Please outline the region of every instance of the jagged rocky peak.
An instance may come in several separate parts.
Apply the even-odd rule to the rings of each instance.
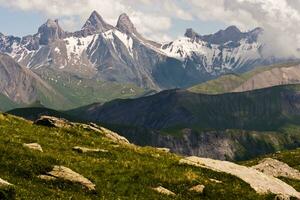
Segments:
[[[223,31],[223,32],[227,34],[238,34],[242,32],[235,26],[230,26]]]
[[[121,31],[125,33],[126,33],[130,34],[135,33],[136,35],[137,31],[134,25],[127,14],[126,13],[122,13],[124,14],[121,14],[118,20],[117,24],[117,28]]]
[[[38,34],[40,35],[40,39],[39,41],[41,45],[46,45],[58,39],[60,39],[64,38],[66,34],[62,28],[60,27],[57,19],[55,20],[48,19],[46,23],[41,26],[38,30]]]
[[[186,28],[186,31],[184,35],[186,37],[193,39],[198,38],[200,35],[193,30],[192,28],[188,28],[187,30]]]
[[[97,11],[93,11],[92,13],[82,28],[83,32],[84,30],[86,34],[91,34],[95,33],[104,32],[113,28],[113,26],[105,22],[104,20]]]

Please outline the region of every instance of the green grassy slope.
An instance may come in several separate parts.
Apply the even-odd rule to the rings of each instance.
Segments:
[[[299,63],[286,63],[284,64],[279,64],[262,67],[259,67],[251,71],[241,74],[230,74],[224,75],[216,79],[208,81],[207,82],[196,85],[188,89],[189,91],[197,93],[212,94],[216,94],[225,93],[229,92],[233,90],[244,83],[245,82],[252,77],[262,72],[267,71],[274,68],[280,68],[289,67]]]
[[[129,98],[133,97],[138,96],[144,93],[144,89],[138,87],[132,84],[120,84],[112,82],[105,82],[92,79],[86,79],[75,76],[68,74],[60,73],[62,74],[52,74],[53,72],[49,71],[47,77],[42,77],[49,83],[61,94],[70,102],[62,109],[71,109],[91,104],[97,102],[106,102],[118,98]],[[50,107],[56,109],[58,107]]]
[[[146,148],[116,145],[98,133],[85,130],[79,127],[67,128],[51,128],[34,125],[27,121],[7,115],[0,115],[0,177],[14,184],[14,194],[10,191],[4,189],[0,189],[0,196],[2,199],[6,196],[15,195],[16,199],[101,199],[195,199],[273,199],[273,195],[267,196],[259,196],[246,184],[239,179],[226,174],[214,172],[209,170],[180,165],[178,163],[180,156],[168,153],[164,153],[149,147]],[[62,181],[53,181],[47,182],[37,178],[38,175],[43,174],[52,169],[53,165],[62,165],[66,166],[90,179],[96,186],[96,192],[92,193],[78,185]],[[101,153],[79,154],[71,150],[75,146],[95,147],[108,150],[108,153]],[[171,190],[178,195],[175,197],[170,197],[156,193],[151,187],[162,186]],[[37,142],[43,147],[43,153],[30,150],[22,147],[22,143],[30,143]],[[189,188],[198,184],[204,184],[206,187],[203,194],[199,194],[188,192]],[[218,184],[209,180],[211,178],[221,180],[223,184]]]

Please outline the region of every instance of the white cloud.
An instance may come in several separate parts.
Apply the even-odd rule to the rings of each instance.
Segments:
[[[201,19],[208,20],[218,20],[231,25],[233,24],[238,26],[244,30],[248,30],[257,26],[264,28],[266,34],[260,38],[262,42],[266,43],[265,54],[270,55],[286,57],[291,56],[299,56],[299,52],[297,50],[300,46],[300,41],[299,39],[300,31],[299,27],[300,23],[300,4],[298,0],[209,0],[211,1],[203,0],[191,0],[192,8],[193,12]]]
[[[60,18],[60,22],[64,28],[71,31],[80,28],[93,10],[97,10],[102,15],[105,20],[113,25],[115,25],[119,15],[124,12],[128,14],[140,32],[153,39],[165,34],[171,27],[171,18],[178,18],[188,20],[192,19],[192,16],[187,12],[181,9],[177,6],[176,1],[168,0],[126,0],[128,1],[120,0],[59,0],[0,0],[0,5],[19,10],[28,11],[37,11],[50,18]]]

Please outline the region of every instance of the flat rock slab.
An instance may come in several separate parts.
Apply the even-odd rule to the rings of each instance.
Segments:
[[[29,144],[24,143],[23,146],[30,149],[35,150],[42,152],[43,152],[43,150],[40,144],[36,143],[27,143]]]
[[[279,161],[271,158],[265,158],[267,159],[263,159],[258,165],[252,166],[252,168],[262,172],[268,175],[276,177],[285,177],[287,178],[300,180],[300,172],[297,170],[291,167],[285,163]]]
[[[109,152],[108,150],[100,149],[95,149],[83,147],[76,146],[72,148],[73,150],[78,152],[81,153],[96,153],[100,152],[105,153]]]
[[[53,177],[58,178],[65,180],[70,181],[74,183],[78,183],[84,186],[90,190],[95,190],[95,183],[94,185],[91,181],[79,174],[66,167],[62,166],[54,166],[53,170],[47,173],[49,175]]]
[[[203,192],[205,188],[205,186],[203,185],[198,185],[194,186],[188,190],[190,191],[198,193],[203,193]]]
[[[173,192],[163,187],[159,186],[160,187],[153,188],[153,190],[159,193],[170,196],[174,196],[177,195]]]
[[[0,188],[11,186],[13,185],[8,182],[0,178]]]
[[[205,158],[196,157],[192,156],[180,160],[180,163],[209,169],[220,172],[228,173],[241,179],[250,185],[257,193],[262,194],[266,194],[271,193],[286,196],[290,196],[295,197],[300,199],[300,193],[295,190],[294,188],[282,181],[274,177],[265,174],[255,169],[244,166],[239,165],[231,162],[226,161],[222,161]]]

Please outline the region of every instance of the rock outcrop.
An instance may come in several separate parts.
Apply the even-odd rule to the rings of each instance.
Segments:
[[[153,190],[159,193],[164,194],[170,196],[175,196],[177,195],[173,192],[161,186],[154,188],[153,189]]]
[[[241,179],[250,185],[257,193],[262,194],[266,194],[271,193],[279,195],[288,196],[293,197],[300,198],[300,193],[295,190],[294,188],[282,181],[274,177],[265,174],[255,169],[233,163],[226,161],[222,161],[205,158],[203,158],[192,156],[193,157],[188,157],[180,160],[180,163],[209,169],[219,172],[227,173],[237,177]]]
[[[90,129],[95,131],[97,132],[101,132],[103,134],[108,138],[117,143],[127,144],[131,144],[130,143],[125,137],[121,136],[118,134],[110,130],[103,127],[101,127],[93,123],[90,123],[90,125],[87,125],[89,126],[85,128],[90,128]]]
[[[24,142],[23,146],[30,149],[38,151],[43,152],[43,150],[40,144],[36,143],[31,143],[25,144]]]
[[[66,120],[64,119],[60,119],[55,117],[47,116],[42,116],[34,122],[35,124],[40,125],[51,127],[64,128],[68,128],[72,126],[72,124]]]
[[[93,123],[87,124],[76,123],[70,122],[64,119],[50,116],[42,116],[34,122],[35,124],[44,126],[60,128],[68,128],[76,126],[88,130],[97,132],[116,143],[123,144],[130,144],[130,143],[125,137],[118,135],[118,134],[103,127],[101,127]]]
[[[61,179],[69,181],[74,183],[78,183],[84,186],[88,189],[91,190],[95,190],[96,185],[91,182],[91,181],[79,174],[66,167],[62,166],[54,166],[54,168],[49,172],[47,174],[52,177]],[[47,179],[49,179],[49,177],[44,176],[40,176],[40,178]]]
[[[271,158],[267,158],[263,160],[259,163],[259,164],[252,167],[252,168],[262,172],[270,176],[277,177],[285,177],[287,178],[300,180],[300,172],[297,170],[291,167],[285,163],[279,161]]]

